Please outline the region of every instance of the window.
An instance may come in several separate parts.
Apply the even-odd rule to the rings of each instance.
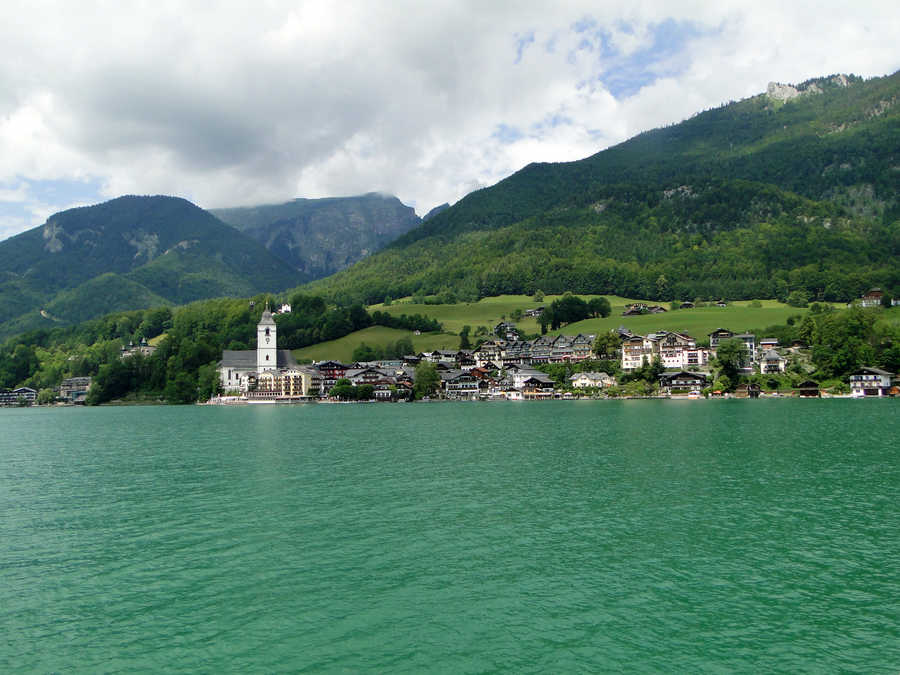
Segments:
[[[270,328],[267,327],[265,330],[265,335],[268,336],[270,335]]]
[[[270,357],[269,357],[268,353],[265,357],[265,360],[268,361]]]

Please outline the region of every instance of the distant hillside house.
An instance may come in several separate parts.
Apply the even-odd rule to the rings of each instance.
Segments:
[[[135,345],[133,341],[130,341],[128,345],[121,348],[121,358],[127,358],[139,354],[146,357],[151,356],[156,350],[156,346],[151,345],[147,342],[146,338],[142,338],[139,344]]]
[[[880,288],[873,288],[868,291],[859,299],[858,304],[863,307],[875,307],[880,306],[884,293]]]
[[[218,365],[218,370],[222,387],[226,391],[237,390],[245,394],[255,389],[260,375],[271,370],[276,374],[299,367],[290,350],[277,350],[277,328],[271,312],[266,306],[257,328],[257,350],[225,350]]]

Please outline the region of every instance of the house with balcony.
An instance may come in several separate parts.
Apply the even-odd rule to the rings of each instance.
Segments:
[[[542,373],[538,373],[530,376],[522,383],[521,390],[523,398],[527,400],[532,399],[546,399],[554,397],[555,382],[552,378]]]
[[[641,367],[652,360],[652,340],[647,339],[642,336],[638,335],[625,339],[622,344],[621,368],[627,372]]]
[[[708,379],[706,374],[686,371],[680,371],[675,373],[663,373],[659,379],[660,392],[667,394],[677,394],[688,393],[701,390],[706,386]]]
[[[890,395],[893,373],[878,368],[870,367],[863,367],[854,372],[849,378],[851,391],[851,395],[855,397],[881,397]]]
[[[586,388],[590,387],[599,388],[608,388],[616,385],[616,379],[608,374],[603,372],[583,372],[572,375],[569,379],[570,385],[574,388]]]
[[[775,349],[770,349],[763,354],[760,360],[760,372],[764,374],[773,374],[784,373],[786,368],[787,359],[781,356]]]
[[[449,399],[462,400],[473,400],[478,398],[480,391],[481,380],[470,372],[459,370],[452,370],[440,373],[441,381],[445,396]]]

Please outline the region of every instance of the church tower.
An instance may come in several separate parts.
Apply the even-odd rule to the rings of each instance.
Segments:
[[[257,369],[259,373],[268,370],[275,370],[277,366],[276,325],[267,304],[257,328]]]

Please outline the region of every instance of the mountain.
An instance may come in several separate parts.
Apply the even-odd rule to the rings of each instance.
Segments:
[[[428,211],[424,217],[423,215],[422,222],[426,221],[430,219],[449,208],[450,208],[450,203],[444,203],[437,206]]]
[[[337,272],[381,249],[399,236],[418,226],[420,222],[413,209],[402,204],[396,197],[374,193],[354,197],[315,199],[298,199],[282,204],[211,210],[214,215],[244,232],[263,244],[269,251],[310,278],[320,278]]]
[[[263,291],[279,291],[309,279],[269,253],[262,245],[184,199],[162,196],[125,196],[98,205],[67,210],[51,216],[44,225],[0,242],[0,336],[60,322],[75,322],[117,310],[188,302],[196,299],[229,295],[245,296]]]
[[[385,250],[332,277],[312,283],[307,290],[340,299],[376,302],[387,296],[442,294],[468,299],[505,293],[561,292],[610,293],[655,299],[785,297],[792,291],[827,300],[849,300],[873,285],[900,291],[900,104],[900,73],[868,80],[842,75],[813,79],[795,86],[773,83],[765,93],[697,114],[684,122],[647,132],[575,163],[531,164],[492,187],[476,191],[394,241]]]

